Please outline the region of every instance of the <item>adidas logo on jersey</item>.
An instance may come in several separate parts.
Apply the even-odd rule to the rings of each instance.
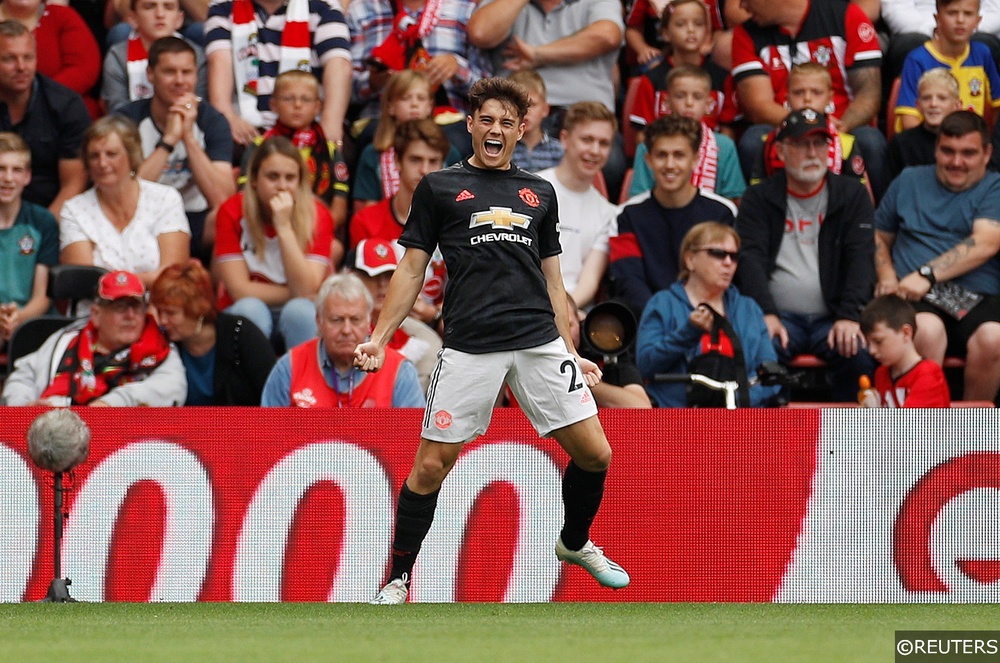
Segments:
[[[455,201],[458,202],[474,199],[476,197],[471,192],[464,188],[461,193],[456,197]]]

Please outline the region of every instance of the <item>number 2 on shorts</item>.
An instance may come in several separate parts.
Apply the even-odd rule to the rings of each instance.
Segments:
[[[570,393],[580,389],[583,387],[583,383],[577,381],[577,363],[572,360],[564,360],[560,366],[560,373],[565,374],[568,367],[570,374],[570,383],[568,391]]]

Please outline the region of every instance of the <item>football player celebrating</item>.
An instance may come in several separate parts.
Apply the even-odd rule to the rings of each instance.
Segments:
[[[558,209],[551,184],[512,165],[511,155],[524,130],[523,118],[530,102],[525,88],[505,79],[491,78],[478,81],[470,90],[470,114],[467,119],[474,154],[460,164],[426,175],[415,190],[409,217],[398,243],[408,248],[391,281],[383,309],[370,340],[356,347],[355,362],[368,372],[381,368],[386,346],[421,290],[426,266],[436,246],[441,249],[450,278],[444,301],[444,344],[429,390],[420,443],[412,469],[399,494],[389,580],[371,603],[398,604],[406,602],[413,565],[433,520],[440,488],[464,445],[486,431],[498,391],[505,382],[540,435],[553,437],[571,457],[561,484],[566,519],[554,549],[558,559],[583,567],[602,585],[619,589],[629,584],[629,575],[590,541],[589,530],[601,503],[611,453],[590,388],[602,378],[598,365],[577,355],[570,336],[559,260]]]

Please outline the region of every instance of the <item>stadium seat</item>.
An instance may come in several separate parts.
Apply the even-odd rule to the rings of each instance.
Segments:
[[[47,292],[48,296],[53,300],[58,310],[70,316],[86,315],[88,311],[80,311],[76,310],[81,301],[93,299],[99,278],[107,271],[101,267],[85,265],[64,265],[60,264],[50,268]]]
[[[894,80],[891,87],[886,107],[886,116],[885,131],[887,140],[891,140],[896,132],[896,124],[895,109],[897,104],[901,83],[901,77],[897,76]]]
[[[631,187],[634,174],[634,169],[630,167],[626,171],[623,180],[618,202],[619,205],[624,204],[629,198],[629,191]]]
[[[27,320],[15,329],[9,341],[7,348],[7,373],[12,368],[16,360],[37,350],[49,336],[78,319],[73,317],[58,315],[45,315]]]
[[[609,198],[609,193],[606,182],[602,171],[598,171],[594,178],[593,182],[593,186],[607,199]]]
[[[634,157],[636,149],[636,130],[633,126],[630,120],[630,115],[633,109],[639,86],[642,76],[637,76],[630,79],[627,85],[626,92],[622,108],[622,117],[621,128],[624,145],[624,150],[626,157],[630,162]]]

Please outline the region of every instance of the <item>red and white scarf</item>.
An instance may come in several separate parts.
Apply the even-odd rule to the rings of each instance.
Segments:
[[[255,126],[264,126],[268,123],[258,106],[258,95],[271,93],[271,89],[260,89],[259,59],[260,51],[258,34],[261,27],[252,0],[234,0],[231,17],[232,22],[231,37],[235,83],[240,114],[241,118]],[[311,38],[309,30],[309,0],[289,0],[286,9],[286,22],[281,38],[278,73],[291,70],[310,67],[311,57]],[[273,89],[273,79],[268,86]]]
[[[133,31],[127,43],[127,53],[126,70],[129,100],[134,101],[151,97],[154,92],[147,76],[148,56],[147,50],[138,35]]]
[[[54,396],[69,396],[73,405],[85,405],[121,385],[143,379],[166,359],[171,348],[152,316],[147,314],[143,331],[139,339],[130,346],[117,349],[106,355],[96,354],[97,330],[92,320],[69,343],[57,367],[55,376],[51,383],[41,395],[42,399]]]
[[[835,174],[840,174],[842,169],[843,155],[842,145],[839,132],[836,126],[834,125],[832,116],[828,116],[828,129],[833,138],[829,143],[828,160],[828,169]]]
[[[400,174],[396,162],[394,148],[391,147],[381,153],[379,157],[380,165],[380,173],[384,199],[389,199],[399,191],[400,181]]]
[[[699,157],[691,178],[691,182],[695,187],[713,192],[715,191],[718,168],[719,149],[714,133],[703,121],[701,124],[702,138],[699,148]]]

